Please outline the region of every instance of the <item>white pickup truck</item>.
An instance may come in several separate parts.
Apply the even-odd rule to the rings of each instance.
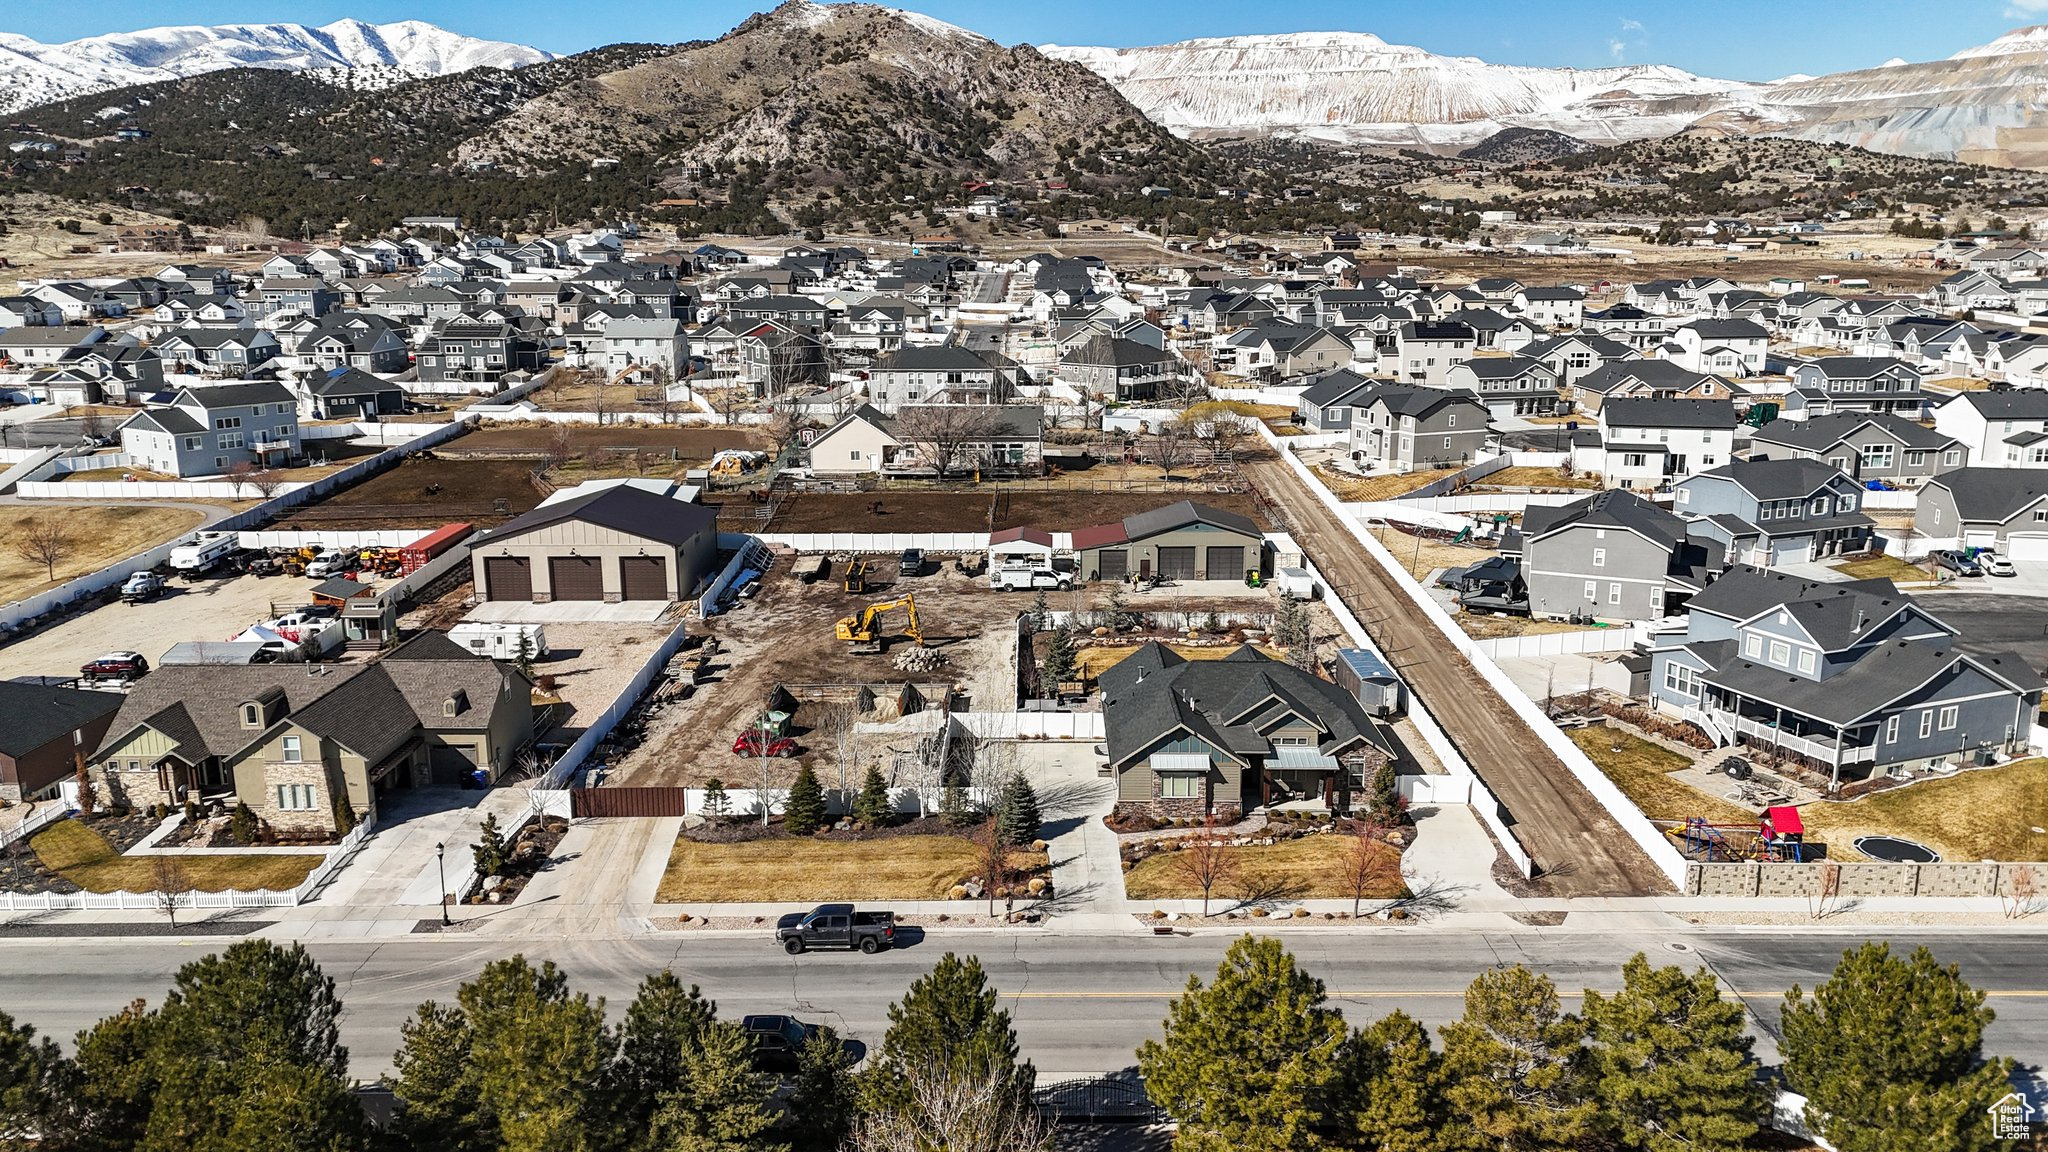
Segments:
[[[998,590],[1065,589],[1073,584],[1073,573],[1051,569],[1027,566],[1002,566],[991,571],[990,578],[990,588]]]

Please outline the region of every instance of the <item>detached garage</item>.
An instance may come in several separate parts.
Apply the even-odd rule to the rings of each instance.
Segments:
[[[1072,538],[1082,578],[1090,580],[1158,577],[1173,581],[1242,580],[1249,570],[1269,571],[1262,531],[1256,523],[1240,514],[1185,501],[1124,518],[1121,522],[1077,529]]]
[[[480,596],[491,601],[528,601],[663,602],[689,599],[714,572],[717,561],[716,513],[711,508],[631,485],[617,485],[553,500],[481,537],[471,550],[473,570]]]

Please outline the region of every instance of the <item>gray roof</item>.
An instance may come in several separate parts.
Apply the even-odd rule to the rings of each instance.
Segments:
[[[1173,353],[1132,340],[1104,335],[1096,335],[1062,357],[1062,364],[1090,366],[1146,367],[1173,362],[1176,358]]]
[[[1755,699],[1767,700],[1799,714],[1840,725],[1853,724],[1912,694],[1959,663],[1967,664],[2022,691],[2039,691],[2042,679],[2012,653],[1972,658],[1944,643],[1898,641],[1881,646],[1859,657],[1849,668],[1824,680],[1811,680],[1747,660],[1722,658],[1725,663],[1705,675],[1704,680]]]
[[[1555,373],[1541,361],[1512,355],[1505,357],[1480,357],[1465,361],[1459,366],[1469,371],[1477,378],[1483,380],[1509,380],[1529,376],[1538,376],[1554,381]]]
[[[1733,339],[1768,339],[1768,331],[1761,325],[1752,320],[1740,319],[1721,320],[1715,319],[1701,319],[1680,326],[1694,331],[1704,340],[1723,341]]]
[[[1823,590],[1828,594],[1855,594],[1876,596],[1882,599],[1906,599],[1888,579],[1856,581],[1826,581],[1799,577],[1788,573],[1737,564],[1688,602],[1688,611],[1703,611],[1736,620],[1749,619],[1769,609],[1789,602],[1808,598]]]
[[[1964,403],[1972,406],[1987,420],[2048,419],[2048,390],[2036,389],[2008,389],[1997,391],[1964,392],[1948,403]]]
[[[375,395],[394,392],[403,393],[403,388],[394,382],[386,381],[356,368],[338,368],[309,378],[304,385],[311,394],[325,398]]]
[[[1522,531],[1526,539],[1531,541],[1554,532],[1572,527],[1613,528],[1637,532],[1668,548],[1675,547],[1686,538],[1684,522],[1680,517],[1626,490],[1616,489],[1601,492],[1566,505],[1554,507],[1532,506],[1525,510]]]
[[[1127,539],[1135,540],[1173,530],[1195,523],[1202,523],[1235,531],[1257,538],[1264,536],[1262,530],[1254,521],[1242,515],[1189,501],[1183,501],[1129,516],[1123,521]]]
[[[1830,356],[1817,358],[1799,367],[1816,369],[1826,378],[1838,380],[1863,380],[1882,375],[1895,375],[1903,373],[1917,378],[1918,374],[1912,367],[1897,359],[1884,357],[1850,356]]]
[[[1391,414],[1413,416],[1422,420],[1450,403],[1464,403],[1483,408],[1477,396],[1469,390],[1383,384],[1351,400],[1354,407],[1368,407],[1375,403],[1383,402]]]
[[[1321,729],[1320,750],[1336,754],[1364,744],[1386,751],[1384,738],[1356,701],[1335,684],[1295,668],[1247,646],[1218,661],[1189,661],[1152,641],[1102,674],[1107,749],[1111,763],[1121,765],[1148,749],[1177,728],[1184,728],[1227,754],[1261,753],[1270,748],[1265,738],[1247,722],[1275,716],[1274,702]]]
[[[1833,478],[1846,478],[1840,469],[1820,461],[1804,459],[1738,461],[1703,472],[1699,476],[1727,479],[1760,500],[1802,498],[1826,487]]]
[[[1734,429],[1736,422],[1733,401],[1726,399],[1695,399],[1648,397],[1619,397],[1607,401],[1602,407],[1601,420],[1610,427],[1622,426],[1634,428]]]
[[[182,406],[191,401],[209,410],[260,404],[294,404],[294,397],[280,383],[265,382],[212,384],[182,388],[174,397],[173,404]]]
[[[1909,449],[1934,451],[1955,444],[1954,439],[1894,414],[1836,413],[1799,420],[1772,420],[1754,433],[1753,440],[1813,451],[1824,451],[1865,426],[1875,426]]]
[[[585,495],[538,507],[512,520],[488,534],[495,543],[573,519],[609,528],[628,535],[680,546],[704,532],[716,530],[716,511],[709,507],[664,496],[629,485],[616,485]]]
[[[991,371],[995,366],[977,352],[962,346],[949,344],[945,345],[906,345],[874,362],[869,371],[932,371],[936,370]]]
[[[1659,388],[1684,389],[1715,378],[1710,375],[1691,371],[1672,361],[1659,359],[1626,359],[1605,363],[1577,381],[1575,387],[1601,394],[1614,390],[1627,382],[1637,381]]]
[[[2037,470],[1974,466],[1952,470],[1941,474],[1928,482],[1928,487],[1941,487],[1951,494],[1959,516],[1965,522],[2002,522],[2035,505],[2048,493],[2048,474]]]
[[[90,691],[5,680],[0,682],[0,755],[21,758],[59,739],[69,741],[70,734],[118,711],[125,699],[120,693]]]

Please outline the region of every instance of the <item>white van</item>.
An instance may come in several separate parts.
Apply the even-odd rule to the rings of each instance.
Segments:
[[[200,533],[193,543],[178,546],[170,553],[169,564],[173,569],[189,578],[205,574],[240,550],[239,533]]]

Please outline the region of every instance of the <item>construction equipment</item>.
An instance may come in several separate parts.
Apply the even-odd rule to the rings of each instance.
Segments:
[[[712,477],[743,475],[754,471],[767,462],[768,456],[764,452],[736,449],[722,449],[714,455],[707,468]]]
[[[283,572],[288,575],[299,576],[304,575],[307,565],[320,555],[320,550],[309,545],[295,549],[288,550],[281,555],[280,560]]]
[[[905,596],[868,605],[855,614],[838,620],[836,630],[838,638],[851,643],[851,652],[857,655],[878,654],[884,651],[886,645],[882,627],[886,613],[900,607],[906,611],[907,619],[904,634],[919,645],[924,645],[913,596]]]
[[[865,559],[856,557],[847,564],[843,573],[843,588],[848,594],[865,594],[868,589],[869,564]]]

